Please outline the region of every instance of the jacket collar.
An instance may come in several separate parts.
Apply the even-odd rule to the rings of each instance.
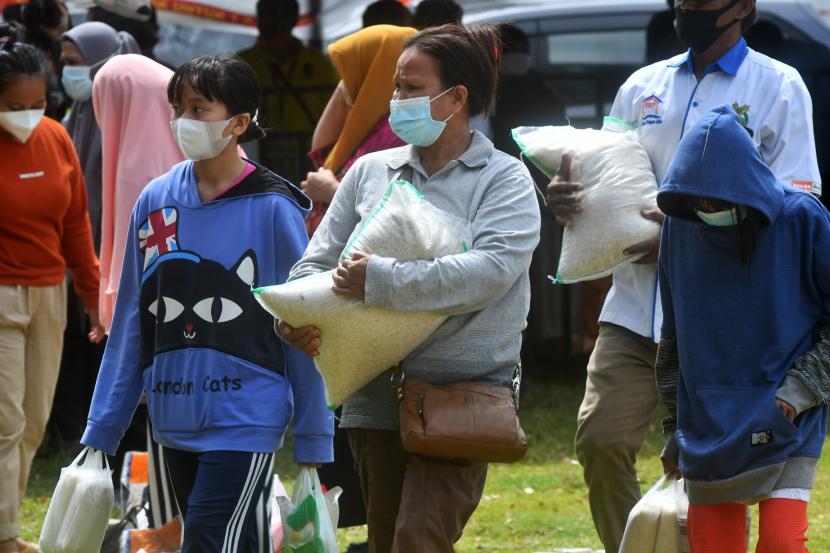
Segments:
[[[744,38],[742,36],[737,43],[718,60],[706,68],[704,74],[708,74],[720,70],[732,76],[736,75],[745,58],[747,57],[749,49]],[[686,54],[675,61],[668,63],[669,67],[686,68],[690,73],[694,74],[693,58],[691,49],[689,49]]]
[[[466,151],[459,157],[457,161],[466,165],[471,168],[485,166],[495,149],[493,144],[488,138],[478,131],[472,131],[472,139],[470,145]],[[387,166],[393,170],[397,170],[405,165],[409,165],[413,167],[420,167],[420,157],[416,148],[411,145],[407,145],[394,152],[387,162]]]

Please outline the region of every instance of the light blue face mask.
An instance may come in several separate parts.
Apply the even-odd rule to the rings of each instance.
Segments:
[[[739,215],[741,220],[747,216],[747,209],[743,206],[738,206],[740,207],[728,210],[709,213],[703,211],[697,210],[696,213],[701,220],[707,224],[712,226],[721,227],[735,226],[738,222]]]
[[[439,98],[455,87],[451,87],[431,100],[428,96],[399,100],[391,99],[389,121],[391,129],[402,140],[411,145],[424,147],[432,145],[440,136],[446,126],[446,122],[451,118],[453,114],[443,121],[437,121],[432,118],[430,107],[431,102]]]
[[[91,98],[93,81],[90,76],[90,66],[64,66],[62,73],[61,81],[66,92],[73,100],[80,101],[87,101]]]

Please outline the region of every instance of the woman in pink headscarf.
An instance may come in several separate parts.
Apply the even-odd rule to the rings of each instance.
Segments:
[[[102,174],[102,207],[99,310],[101,322],[109,334],[111,325],[132,209],[144,187],[152,180],[168,172],[172,166],[186,159],[173,139],[170,124],[172,110],[167,98],[167,85],[173,74],[171,70],[142,55],[129,54],[112,57],[95,75],[92,94],[93,107],[101,134],[103,167]],[[134,541],[161,543],[166,539],[172,550],[179,546],[181,529],[175,519],[177,508],[171,500],[173,492],[164,493],[160,488],[168,485],[161,449],[152,439],[148,422],[147,446],[150,457],[150,518],[151,528],[163,528],[155,533],[144,532],[130,537]]]
[[[132,208],[144,187],[153,179],[166,173],[174,165],[185,159],[181,151],[174,141],[170,130],[171,108],[166,95],[167,84],[173,74],[171,70],[141,55],[129,54],[115,57],[106,63],[96,75],[93,88],[93,104],[96,118],[101,131],[103,149],[102,204],[102,227],[101,234],[99,318],[109,333],[120,277],[121,267]]]

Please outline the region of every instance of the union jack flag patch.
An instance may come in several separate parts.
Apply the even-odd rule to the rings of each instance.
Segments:
[[[175,208],[170,207],[160,209],[150,213],[147,220],[140,226],[138,234],[140,251],[144,254],[144,268],[145,272],[161,255],[179,250],[177,235],[177,228],[178,214]]]

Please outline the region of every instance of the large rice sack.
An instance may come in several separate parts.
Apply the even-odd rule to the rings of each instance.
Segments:
[[[113,506],[114,494],[108,462],[103,452],[86,447],[70,466],[63,469],[45,519],[39,543],[40,549],[45,553],[93,553],[100,550]]]
[[[349,396],[404,358],[421,344],[446,320],[446,316],[429,312],[396,312],[368,306],[362,302],[341,297],[332,292],[332,270],[283,284],[255,289],[254,294],[261,305],[277,318],[294,327],[314,326],[320,329],[322,343],[314,362],[325,383],[327,404],[332,410],[343,403]],[[469,237],[469,223],[438,209],[428,202],[419,191],[406,181],[399,180],[390,183],[374,212],[351,236],[341,255],[342,260],[357,252],[366,252],[403,261],[432,259],[465,251]]]
[[[512,133],[524,156],[551,178],[557,173],[563,153],[572,154],[571,181],[583,184],[581,211],[573,216],[571,224],[565,228],[556,278],[557,283],[570,283],[596,279],[609,275],[622,265],[637,259],[641,255],[627,255],[622,252],[632,245],[656,237],[660,231],[660,225],[642,217],[641,211],[656,209],[657,182],[647,152],[639,141],[636,131],[622,121],[606,118],[606,127],[614,130],[577,129],[567,126],[523,127],[513,129]]]

